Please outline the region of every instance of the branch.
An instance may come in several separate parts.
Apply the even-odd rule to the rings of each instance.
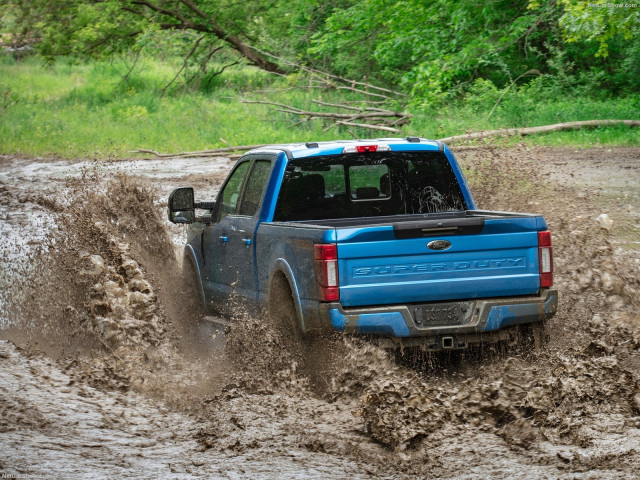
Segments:
[[[519,76],[514,80],[506,87],[493,107],[485,119],[485,121],[489,119],[498,105],[511,87],[521,78],[530,74],[534,74],[541,75],[539,71],[535,69],[532,69],[527,71]]]
[[[366,107],[357,107],[349,105],[328,103],[313,99],[312,98],[311,102],[322,106],[340,108],[348,110],[364,112],[368,111],[375,112],[379,112],[385,114],[392,115],[398,112],[394,112],[390,110],[372,107],[364,106]],[[412,115],[406,114],[400,114],[403,116],[410,116]]]
[[[203,11],[190,0],[180,0],[180,2],[186,6],[202,18],[208,21],[214,34],[224,41],[228,43],[238,52],[252,63],[260,68],[270,72],[284,74],[280,67],[252,51],[252,47],[246,44],[237,36],[226,32],[221,28],[213,18]]]
[[[379,125],[366,124],[353,122],[343,121],[336,121],[336,124],[342,125],[359,127],[368,129],[385,131],[395,133],[401,133],[401,130],[391,127]]]
[[[207,88],[211,83],[212,79],[217,76],[223,74],[224,70],[228,68],[236,65],[240,63],[240,61],[239,60],[226,65],[225,65],[218,71],[212,74],[210,74],[206,84]]]
[[[136,0],[131,3],[137,5],[145,6],[157,12],[173,18],[175,18],[181,21],[181,23],[185,25],[192,22],[189,21],[177,11],[166,9],[162,7],[156,5],[146,0]]]
[[[369,84],[365,82],[360,82],[324,72],[292,62],[265,51],[258,49],[257,47],[251,46],[249,47],[264,55],[275,59],[289,66],[292,66],[300,70],[306,71],[310,73],[320,74],[321,75],[354,85],[358,85],[400,96],[407,97],[403,93]]]
[[[391,97],[387,96],[387,95],[370,92],[352,87],[344,86],[338,86],[337,89],[342,90],[349,90],[355,92],[360,93],[378,98],[382,98],[386,99],[391,100]]]
[[[281,107],[283,112],[299,115],[304,115],[314,117],[321,117],[341,119],[374,118],[387,118],[389,117],[410,118],[411,114],[405,114],[401,112],[388,111],[382,112],[376,111],[368,112],[357,109],[362,113],[354,114],[350,114],[331,112],[321,112],[307,111],[285,104],[267,101],[249,100],[241,100],[242,103],[253,104],[263,104]]]
[[[169,86],[173,84],[178,77],[186,67],[189,59],[196,51],[200,43],[204,39],[204,35],[198,38],[194,44],[192,48],[188,53],[183,62],[182,66],[173,78],[161,91],[161,96],[163,96]]]
[[[213,55],[220,50],[225,47],[221,46],[212,48],[201,63],[200,66],[200,72],[203,76],[207,74],[206,68],[208,63]],[[199,72],[195,72],[187,81],[188,85],[195,79]]]
[[[143,48],[144,47],[140,47],[137,52],[133,63],[127,72],[120,81],[117,86],[119,87],[122,84],[127,80],[135,67],[140,57],[141,52]]]
[[[319,105],[324,106],[339,108],[355,111],[364,111],[365,109],[348,105],[344,105],[338,104],[328,103],[313,99],[311,99],[311,102]]]

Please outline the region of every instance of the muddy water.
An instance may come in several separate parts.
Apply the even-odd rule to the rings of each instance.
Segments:
[[[115,165],[2,158],[0,165],[0,225],[3,248],[0,350],[0,468],[3,472],[45,474],[54,478],[140,476],[244,478],[638,478],[640,434],[640,257],[638,250],[640,215],[640,149],[619,149],[582,151],[518,148],[506,150],[481,149],[459,153],[480,208],[544,213],[553,233],[557,285],[561,294],[561,308],[548,327],[549,341],[539,353],[502,348],[453,357],[393,357],[365,342],[336,336],[315,340],[300,357],[268,319],[245,316],[239,304],[226,334],[198,314],[181,279],[177,253],[185,231],[164,221],[162,200],[173,185],[193,184],[200,200],[211,199],[232,163],[225,159],[123,163]],[[605,213],[614,221],[603,229],[596,217]]]

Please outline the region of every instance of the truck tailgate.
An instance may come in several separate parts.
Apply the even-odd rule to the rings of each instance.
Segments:
[[[408,303],[412,303],[537,294],[540,287],[538,259],[538,229],[541,217],[526,216],[510,218],[493,218],[482,220],[482,224],[472,232],[462,229],[455,234],[445,229],[416,229],[414,234],[390,225],[337,229],[340,300],[344,307]],[[450,247],[443,250],[430,249],[427,245],[436,240],[450,242]]]

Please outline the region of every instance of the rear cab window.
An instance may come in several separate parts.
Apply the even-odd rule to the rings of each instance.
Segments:
[[[319,156],[292,160],[287,166],[278,198],[274,217],[276,221],[315,220],[324,219],[348,218],[465,211],[467,207],[462,192],[449,161],[442,152],[373,152],[365,154],[350,154]]]

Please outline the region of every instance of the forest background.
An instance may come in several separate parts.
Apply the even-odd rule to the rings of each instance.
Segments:
[[[138,148],[167,152],[199,150],[235,145],[408,135],[436,138],[487,129],[534,126],[581,120],[606,119],[640,120],[640,4],[608,4],[570,0],[462,1],[376,0],[56,0],[5,0],[0,7],[0,153],[70,157],[125,158]],[[620,125],[486,141],[501,144],[517,142],[584,147],[596,145],[640,145],[639,129]]]

